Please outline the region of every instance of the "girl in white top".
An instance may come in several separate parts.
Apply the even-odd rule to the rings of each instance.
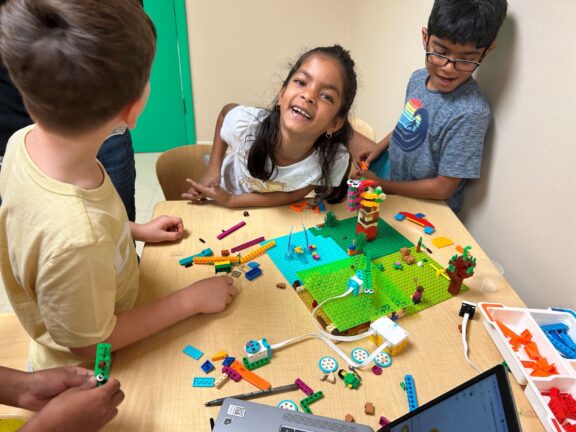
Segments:
[[[343,200],[346,192],[345,181],[349,166],[347,144],[353,132],[347,118],[355,96],[357,85],[354,64],[347,51],[338,45],[330,47],[318,47],[303,54],[290,71],[271,110],[229,104],[224,107],[218,118],[210,160],[205,176],[198,182],[188,179],[191,188],[181,196],[197,203],[206,197],[226,207],[279,206],[299,201],[315,188],[324,194],[329,203]],[[228,145],[232,150],[226,155]]]

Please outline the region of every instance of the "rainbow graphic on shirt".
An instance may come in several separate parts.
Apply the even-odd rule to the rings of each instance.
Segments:
[[[414,97],[406,103],[403,113],[395,128],[393,135],[394,142],[400,146],[403,151],[408,152],[414,151],[423,144],[427,136],[429,121],[428,111],[422,107],[422,102]]]

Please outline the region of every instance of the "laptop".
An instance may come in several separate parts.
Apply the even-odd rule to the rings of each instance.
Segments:
[[[491,369],[460,385],[381,428],[378,432],[428,432],[432,431],[447,432],[520,432],[521,430],[506,371],[502,365],[497,365]],[[236,399],[226,399],[215,423],[214,432],[364,432],[374,431],[370,427],[314,415],[296,412]],[[380,401],[381,406],[385,406],[385,401]]]

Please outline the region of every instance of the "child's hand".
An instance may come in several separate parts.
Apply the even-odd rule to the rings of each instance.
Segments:
[[[210,170],[197,182],[195,182],[191,179],[187,178],[186,181],[191,185],[187,193],[182,193],[182,198],[188,199],[195,203],[197,203],[202,200],[206,198],[197,188],[191,184],[194,183],[206,187],[212,187],[212,185],[219,185],[221,178],[219,170],[211,171]]]
[[[375,173],[369,170],[364,170],[357,168],[352,172],[350,177],[356,179],[363,178],[368,180],[372,180],[377,182],[381,180]]]
[[[190,298],[193,303],[193,307],[194,313],[214,313],[223,311],[227,305],[232,302],[234,297],[238,292],[237,288],[234,286],[232,278],[227,276],[216,276],[210,278],[201,280],[194,283],[187,288],[190,292]]]
[[[154,243],[168,241],[175,241],[180,239],[184,233],[184,228],[182,219],[180,217],[168,216],[163,215],[145,224],[139,225],[138,230],[137,240]]]
[[[38,430],[47,431],[70,432],[82,431],[87,432],[98,431],[106,424],[116,416],[118,411],[117,407],[124,400],[124,394],[120,388],[120,384],[115,378],[100,387],[96,387],[96,380],[92,378],[80,386],[68,389],[53,399],[34,417],[20,430],[24,432]]]
[[[182,197],[192,200],[192,202],[198,203],[202,198],[208,198],[213,200],[218,204],[225,206],[229,206],[232,196],[229,192],[220,187],[218,183],[212,183],[211,185],[207,186],[202,185],[190,179],[187,179],[187,182],[192,186],[188,193],[182,195]],[[193,189],[196,192],[190,193]]]
[[[80,386],[87,382],[94,374],[90,370],[78,367],[59,367],[35,372],[27,374],[22,391],[18,399],[18,406],[33,411],[37,411],[44,407],[50,400],[59,395],[70,388]]]

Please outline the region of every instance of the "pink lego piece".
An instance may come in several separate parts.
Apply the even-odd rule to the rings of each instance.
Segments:
[[[231,368],[227,366],[223,366],[222,371],[223,373],[227,374],[230,378],[231,379],[236,382],[240,381],[242,378],[240,374],[238,372]]]
[[[246,221],[242,221],[237,224],[221,233],[218,236],[217,234],[217,239],[221,240],[223,238],[229,235],[240,228],[246,225]]]
[[[231,250],[232,253],[234,253],[259,243],[265,240],[265,238],[263,237],[259,237],[250,241],[234,247]]]
[[[295,383],[298,387],[300,389],[308,396],[312,395],[314,393],[312,389],[308,386],[299,378],[298,377],[295,381]]]

